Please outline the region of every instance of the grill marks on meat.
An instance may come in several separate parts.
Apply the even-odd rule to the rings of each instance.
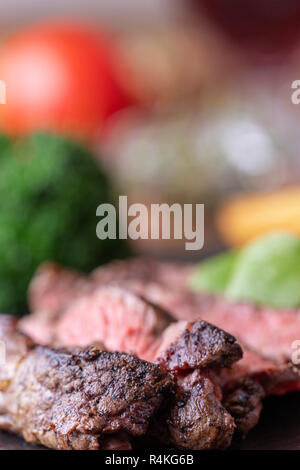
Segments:
[[[144,434],[147,430],[150,419],[160,406],[164,398],[172,392],[175,381],[159,367],[123,353],[112,353],[93,348],[81,351],[54,350],[40,346],[35,346],[24,336],[16,332],[14,320],[3,316],[0,322],[0,337],[7,342],[7,365],[0,368],[0,428],[22,434],[27,441],[38,443],[54,448],[63,449],[92,449],[105,448],[113,446],[121,439],[123,448],[129,446],[126,436],[139,436]],[[114,435],[114,440],[110,442],[109,435]]]
[[[159,354],[156,360],[159,364],[168,370],[176,370],[202,368],[208,367],[213,368],[228,367],[238,360],[242,357],[242,351],[240,347],[233,336],[206,322],[200,320],[194,323],[186,323],[183,332],[172,341],[166,349],[164,344],[163,352]]]

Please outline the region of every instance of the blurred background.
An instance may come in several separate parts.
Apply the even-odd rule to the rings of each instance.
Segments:
[[[37,263],[51,257],[75,267],[88,269],[111,257],[124,256],[127,252],[177,259],[195,259],[221,250],[226,246],[240,246],[257,235],[280,227],[300,234],[300,166],[299,149],[300,107],[291,103],[292,82],[300,78],[300,3],[296,0],[121,0],[71,0],[44,2],[40,0],[11,0],[0,4],[1,45],[0,52],[0,77],[7,85],[7,104],[0,106],[0,153],[3,166],[12,179],[10,189],[0,181],[0,197],[9,214],[0,220],[0,254],[10,246],[13,254],[4,256],[15,284],[22,273],[15,268],[17,258],[31,275]],[[56,246],[64,246],[63,253],[71,249],[63,241],[70,228],[64,216],[59,236],[49,233],[49,210],[43,200],[57,208],[66,196],[70,211],[74,200],[70,194],[52,193],[51,184],[64,184],[64,174],[74,174],[73,153],[62,138],[84,150],[106,182],[105,196],[99,191],[99,204],[104,200],[116,201],[119,194],[128,195],[129,201],[149,204],[158,202],[205,203],[205,247],[199,254],[184,252],[184,240],[136,240],[128,247],[99,248],[99,239],[94,252],[81,260],[70,255],[67,260]],[[43,161],[43,149],[53,149],[58,162],[66,161],[58,178],[56,168],[42,184],[37,170],[31,179],[20,178],[16,184],[9,163],[16,154],[36,155]],[[29,222],[35,217],[31,209],[34,189],[36,209],[46,215],[36,228],[35,237],[53,237],[53,246],[42,247],[38,256],[32,255],[36,243],[30,244],[21,224],[17,231],[14,219],[23,211]],[[95,206],[90,214],[80,213],[71,229],[80,232],[84,218],[91,216],[95,225]],[[95,184],[84,170],[76,175],[86,189]],[[40,132],[51,136],[51,146],[47,140],[32,142],[32,135]],[[18,199],[19,185],[23,189],[16,209],[12,209],[10,191],[14,193],[14,202]],[[79,250],[85,251],[83,238]],[[60,145],[52,144],[56,137]]]

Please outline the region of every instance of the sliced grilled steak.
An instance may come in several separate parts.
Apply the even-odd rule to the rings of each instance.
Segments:
[[[222,449],[228,447],[231,443],[235,427],[234,419],[221,403],[222,397],[221,389],[211,380],[207,372],[198,370],[194,371],[177,377],[178,386],[176,394],[169,407],[161,411],[161,418],[160,422],[155,421],[150,433],[163,442],[176,447],[187,450],[218,449]],[[167,428],[162,425],[166,421],[168,425]]]
[[[189,370],[184,377],[178,374],[176,399],[169,403],[165,412],[161,414],[160,425],[154,428],[154,434],[160,436],[163,442],[180,448],[193,449],[222,448],[227,446],[231,441],[234,429],[234,420],[221,404],[222,393],[220,387],[209,379],[208,368],[220,369],[226,367],[241,358],[243,352],[232,336],[205,322],[199,321],[194,324],[183,322],[175,322],[163,329],[170,321],[170,318],[154,310],[152,306],[135,295],[117,287],[107,287],[98,290],[93,294],[71,306],[58,323],[56,333],[58,339],[65,344],[73,344],[90,343],[96,340],[104,340],[106,347],[126,351],[134,351],[140,356],[159,363],[169,371]],[[193,372],[194,367],[198,372]],[[163,425],[164,431],[160,431]]]
[[[150,350],[149,359],[154,360],[155,354],[160,356],[160,362],[171,368],[192,365],[190,354],[192,344],[188,333],[187,347],[180,352],[178,341],[174,350],[168,346],[186,328],[185,320],[194,321],[200,318],[227,330],[244,343],[245,357],[230,369],[224,370],[217,374],[224,379],[221,385],[224,391],[226,405],[236,416],[237,425],[242,433],[253,425],[259,415],[262,386],[264,394],[285,393],[290,390],[300,389],[299,373],[297,368],[290,364],[291,345],[295,339],[299,339],[300,329],[300,311],[278,311],[245,304],[235,304],[228,301],[205,293],[197,294],[186,291],[185,283],[191,268],[185,265],[172,268],[172,264],[139,259],[129,261],[114,263],[96,270],[86,282],[90,285],[89,289],[93,290],[98,286],[113,281],[121,282],[124,287],[171,312],[174,318],[185,321],[170,324],[162,335],[161,342],[157,341],[154,348]],[[75,292],[71,287],[65,297],[71,302]],[[28,331],[37,329],[37,323],[41,323],[41,316],[35,324],[29,326]],[[250,401],[249,387],[256,391],[251,394],[256,397]],[[44,295],[40,289],[40,299]],[[60,300],[56,305],[63,305]],[[53,296],[57,295],[53,289]],[[62,278],[65,273],[61,271]],[[52,324],[56,324],[56,319]]]
[[[232,369],[224,369],[218,375],[223,389],[230,388],[232,384],[239,383],[249,377],[262,385],[266,395],[282,394],[292,390],[300,390],[300,368],[290,363],[277,364],[269,360],[264,359],[260,355],[244,346],[243,347],[243,358],[233,365]]]
[[[114,447],[121,437],[122,448],[129,446],[126,436],[139,436],[144,434],[147,430],[150,419],[161,404],[165,396],[169,395],[174,387],[174,380],[157,366],[126,354],[106,352],[92,347],[83,351],[55,350],[40,346],[35,346],[25,337],[15,330],[15,321],[7,317],[0,317],[0,337],[7,345],[7,363],[0,367],[0,429],[8,430],[22,435],[29,442],[39,443],[49,447],[60,449],[94,449]],[[114,435],[114,441],[108,440],[110,435]]]
[[[300,390],[300,372],[298,368],[290,364],[282,364],[280,365],[265,359],[255,352],[250,350],[243,346],[243,358],[237,362],[229,369],[221,369],[215,377],[215,379],[222,389],[224,396],[223,403],[225,407],[235,419],[239,434],[246,435],[257,423],[259,419],[262,407],[262,399],[269,395],[282,394],[292,390]]]
[[[47,262],[40,266],[30,284],[28,294],[28,301],[30,308],[33,313],[24,317],[19,323],[19,327],[24,333],[28,335],[37,343],[44,345],[50,344],[53,340],[53,330],[62,310],[67,308],[68,305],[85,294],[95,289],[88,277],[74,270],[64,268],[54,263]]]
[[[161,261],[150,258],[136,257],[128,260],[114,261],[107,265],[102,266],[93,271],[90,277],[93,283],[99,286],[105,284],[113,282],[135,281],[140,281],[148,284],[154,282],[164,286],[165,285],[172,286],[174,289],[179,288],[181,289],[185,284],[188,277],[191,273],[194,266],[188,263],[180,263]]]
[[[89,292],[92,287],[87,276],[74,270],[65,268],[55,263],[47,262],[40,266],[30,284],[28,292],[28,299],[30,310],[34,312],[39,311],[52,313],[56,313],[66,308],[68,304],[85,293]]]
[[[207,367],[227,367],[242,357],[241,347],[235,342],[235,338],[214,326],[202,321],[198,321],[193,324],[185,322],[171,322],[171,318],[166,312],[161,310],[127,290],[114,286],[107,286],[101,288],[72,304],[66,312],[62,314],[56,326],[55,333],[56,340],[60,345],[75,346],[85,346],[98,341],[103,341],[108,350],[117,350],[129,353],[135,353],[141,358],[157,362],[165,368],[169,370],[202,368]]]
[[[168,370],[179,370],[201,368],[201,369],[209,367],[212,368],[228,367],[238,360],[242,357],[242,351],[240,347],[236,342],[235,338],[224,331],[206,322],[200,320],[194,323],[185,323],[184,328],[180,335],[174,339],[170,337],[170,342],[166,347],[166,341],[164,341],[157,354],[156,362]],[[166,338],[168,330],[174,326],[172,326],[165,331],[164,335]],[[179,322],[180,325],[185,322]]]
[[[121,350],[127,352],[134,352],[139,356],[152,361],[156,360],[169,370],[189,370],[184,377],[178,375],[178,385],[175,401],[169,403],[160,421],[165,431],[157,430],[154,434],[163,436],[163,442],[177,447],[189,449],[224,448],[231,442],[234,429],[234,420],[221,404],[221,389],[208,378],[208,368],[225,368],[242,356],[242,352],[232,336],[202,321],[197,322],[193,325],[186,322],[172,322],[169,315],[127,290],[116,286],[105,286],[75,302],[62,314],[56,325],[55,334],[56,339],[60,344],[82,346],[98,341],[103,341],[109,350]],[[194,373],[193,368],[199,369]],[[177,403],[181,403],[180,410]]]
[[[125,261],[114,261],[93,271],[90,277],[74,270],[62,267],[55,263],[49,262],[42,264],[36,273],[29,287],[28,298],[30,309],[33,312],[39,311],[51,313],[57,313],[65,309],[77,298],[95,288],[114,282],[138,281],[148,284],[152,282],[162,285],[172,285],[174,288],[184,286],[186,280],[191,271],[192,267],[190,264],[183,264],[160,262],[150,258],[133,258]]]
[[[86,346],[97,341],[103,341],[107,349],[133,353],[146,360],[152,360],[161,341],[161,334],[173,319],[166,312],[127,290],[116,286],[105,286],[82,298],[70,306],[57,322],[54,334],[57,342],[62,345],[73,346]]]
[[[170,340],[166,350],[158,355],[156,361],[168,370],[177,371],[177,391],[174,399],[169,408],[165,410],[163,415],[168,425],[163,434],[160,426],[156,423],[154,434],[162,436],[163,441],[182,449],[221,449],[229,446],[235,429],[234,419],[229,412],[222,404],[222,391],[216,378],[220,367],[224,371],[242,356],[242,351],[235,338],[223,331],[203,321],[198,321],[193,324],[180,322],[176,325],[184,326],[179,336],[173,339],[175,331],[172,331],[171,337],[167,334],[169,330],[179,328],[172,325],[167,328],[164,335]],[[166,337],[162,344],[162,349],[167,345]]]

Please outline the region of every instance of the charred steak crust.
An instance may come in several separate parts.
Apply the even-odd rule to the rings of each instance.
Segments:
[[[152,415],[160,407],[164,398],[174,391],[174,379],[158,366],[122,353],[101,351],[95,347],[76,353],[65,350],[55,350],[41,346],[29,347],[26,355],[22,349],[20,356],[8,354],[8,362],[12,360],[16,367],[0,370],[0,428],[21,434],[29,442],[39,443],[52,448],[61,449],[99,449],[102,445],[102,441],[106,436],[124,433],[130,436],[139,436],[145,433]],[[17,342],[24,335],[14,334],[14,338]],[[5,379],[5,374],[13,373]]]
[[[159,422],[155,417],[151,431],[151,435],[165,444],[169,444],[183,450],[198,450],[221,449],[227,448],[231,443],[235,428],[234,419],[224,407],[221,402],[222,394],[220,389],[213,382],[205,371],[196,370],[178,377],[178,385],[175,396],[171,401],[168,407],[161,411]],[[167,429],[162,423],[167,422]]]
[[[225,391],[224,394],[223,404],[226,409],[234,418],[237,430],[237,433],[243,437],[247,435],[250,430],[258,423],[262,408],[262,401],[265,396],[265,392],[262,386],[251,378],[247,377],[242,380],[234,384],[231,384],[230,388]]]
[[[224,331],[204,321],[199,320],[193,323],[189,323],[184,331],[170,344],[169,348],[155,361],[168,370],[203,368],[209,367],[214,368],[228,367],[238,360],[242,357],[242,348],[236,343],[236,339],[231,335]]]

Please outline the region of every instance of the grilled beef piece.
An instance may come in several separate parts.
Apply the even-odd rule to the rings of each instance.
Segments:
[[[30,284],[28,295],[28,300],[31,312],[35,312],[39,311],[51,313],[58,313],[66,308],[77,298],[86,293],[96,288],[113,282],[140,281],[146,284],[153,282],[159,285],[172,285],[174,288],[184,286],[186,280],[191,271],[192,267],[190,264],[160,262],[150,258],[134,258],[124,261],[114,261],[93,271],[89,277],[81,273],[74,270],[62,267],[55,263],[47,262],[40,266]]]
[[[177,380],[178,386],[175,396],[171,401],[168,407],[161,410],[160,415],[160,421],[155,420],[150,430],[151,434],[162,442],[186,450],[223,449],[229,446],[231,442],[235,428],[234,419],[221,403],[222,397],[221,389],[211,380],[207,371],[195,370],[191,372],[177,375]],[[167,421],[167,427],[161,424]]]
[[[118,441],[123,447],[129,447],[128,436],[142,436],[147,430],[150,419],[160,406],[164,398],[172,393],[174,386],[174,379],[163,371],[160,367],[125,354],[106,352],[92,347],[86,350],[57,350],[35,345],[15,329],[16,325],[13,319],[1,316],[0,325],[0,338],[5,342],[7,350],[6,364],[0,368],[0,429],[8,430],[22,435],[29,442],[39,443],[52,448],[61,449],[94,449],[116,447]],[[114,436],[111,442],[109,436]]]
[[[152,258],[136,257],[128,260],[114,261],[108,264],[95,269],[91,274],[90,279],[97,286],[113,282],[120,282],[137,280],[148,284],[152,282],[157,283],[162,286],[166,285],[181,289],[185,284],[188,277],[191,273],[194,266],[188,263],[180,263],[161,261],[156,260]]]
[[[245,346],[243,344],[243,358],[239,361],[235,363],[231,369],[224,369],[218,374],[219,382],[224,390],[225,389],[232,384],[239,383],[249,377],[253,379],[262,386],[266,395],[276,395],[285,393],[289,391],[300,390],[300,368],[290,363],[285,363],[279,364],[265,359],[255,352],[250,350]]]
[[[30,309],[33,313],[24,317],[19,323],[19,327],[24,333],[28,335],[37,343],[45,345],[50,344],[53,340],[53,330],[59,318],[61,311],[66,308],[69,304],[83,295],[95,289],[87,276],[74,270],[64,268],[54,263],[47,262],[40,266],[30,284],[28,292],[28,301]]]
[[[174,332],[173,330],[167,349],[158,355],[156,361],[168,370],[176,371],[177,385],[176,395],[168,408],[161,413],[168,425],[162,433],[161,424],[156,422],[151,432],[155,435],[160,436],[164,442],[182,449],[222,449],[230,445],[235,428],[234,420],[230,413],[222,404],[222,391],[216,378],[221,367],[223,372],[242,356],[242,351],[235,338],[223,331],[203,321],[198,321],[193,324],[187,323],[177,338],[173,338]],[[166,330],[164,334],[167,338],[167,331],[175,327],[171,325]],[[162,344],[164,348],[167,343],[166,338]],[[178,322],[182,327],[184,322]]]
[[[238,303],[232,303],[223,299],[218,299],[211,308],[201,315],[202,319],[212,322],[221,328],[227,325],[228,330],[249,348],[255,351],[265,358],[278,363],[286,362],[290,360],[292,351],[291,346],[294,340],[299,338],[300,330],[300,311],[280,311],[269,308],[261,308],[254,305]]]
[[[116,286],[105,286],[82,298],[75,302],[62,314],[55,327],[54,334],[56,342],[61,345],[72,346],[86,346],[96,341],[103,341],[107,349],[133,353],[146,360],[152,360],[161,341],[161,334],[173,319],[166,312],[127,290]]]
[[[221,330],[205,322],[200,321],[193,324],[185,322],[173,322],[170,316],[165,312],[127,290],[116,286],[107,286],[101,288],[72,304],[66,312],[62,314],[56,325],[54,336],[60,345],[75,346],[85,346],[98,341],[103,341],[108,350],[117,350],[138,355],[142,359],[159,362],[163,367],[169,370],[211,367],[227,367],[237,360],[242,356],[241,348],[235,343],[235,338]]]
[[[163,344],[157,354],[156,362],[168,370],[180,370],[200,368],[202,369],[208,367],[213,368],[228,367],[238,360],[242,357],[242,351],[240,347],[236,342],[235,338],[224,331],[206,322],[200,320],[194,323],[186,323],[181,334],[172,341],[172,337],[168,346],[164,340]],[[165,333],[169,330],[170,326]]]
[[[40,266],[30,284],[28,292],[28,301],[31,311],[35,312],[38,311],[56,313],[66,308],[70,301],[71,301],[90,291],[92,287],[87,276],[75,270],[65,268],[55,263],[47,262]]]
[[[29,306],[32,313],[22,319],[19,326],[22,331],[30,336],[34,341],[45,345],[51,343],[53,330],[61,314],[78,299],[102,286],[113,283],[124,287],[142,297],[146,298],[153,303],[168,311],[172,308],[173,303],[178,306],[177,298],[180,290],[180,301],[184,292],[183,287],[191,269],[191,265],[186,265],[174,263],[159,262],[152,259],[135,258],[124,261],[116,261],[95,270],[89,277],[76,271],[62,267],[53,263],[45,263],[39,268],[30,285],[28,295]],[[199,319],[198,315],[193,319]],[[181,316],[184,320],[186,315]]]
[[[224,391],[223,389],[223,405],[234,419],[238,432],[242,437],[246,436],[251,429],[258,423],[262,409],[262,400],[265,396],[265,392],[262,386],[252,378],[246,377],[245,378],[234,383],[230,383],[230,386]]]
[[[225,407],[235,419],[237,431],[240,435],[245,436],[258,422],[262,408],[262,401],[267,395],[282,394],[292,390],[300,390],[300,372],[298,367],[287,363],[277,364],[269,360],[263,358],[255,352],[242,345],[243,349],[243,358],[237,362],[229,369],[223,369],[215,375],[215,380],[222,389],[224,397],[223,402]]]

